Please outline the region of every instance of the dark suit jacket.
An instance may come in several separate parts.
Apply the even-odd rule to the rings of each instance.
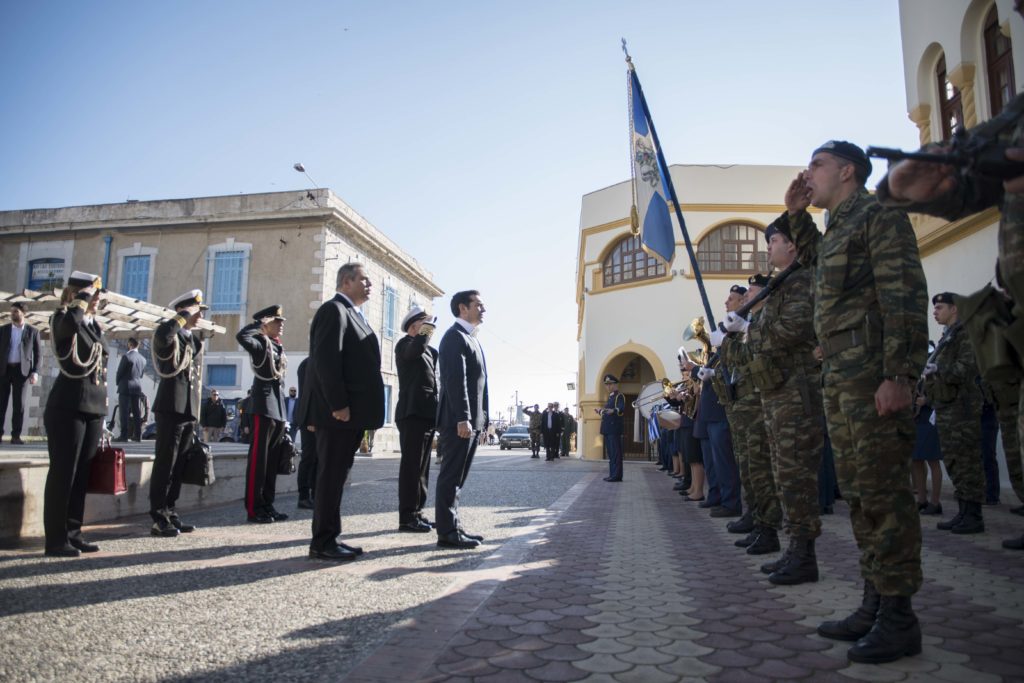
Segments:
[[[437,350],[428,345],[426,336],[419,335],[412,337],[406,335],[395,344],[395,354],[399,386],[399,394],[395,417],[396,421],[409,417],[419,417],[433,421],[436,417],[438,403],[437,396]]]
[[[455,429],[458,422],[469,421],[474,430],[484,430],[489,423],[488,410],[488,392],[485,360],[481,348],[459,323],[455,323],[445,334],[440,343],[439,353],[440,383],[438,414],[436,422],[438,429]]]
[[[252,386],[252,399],[250,411],[253,415],[262,415],[277,421],[286,421],[283,386],[284,378],[273,380],[260,379],[262,377],[273,377],[272,363],[280,363],[280,358],[285,354],[282,345],[259,332],[262,323],[254,322],[242,328],[236,335],[236,339],[240,345],[250,356],[251,364],[255,373]],[[270,356],[266,353],[270,345]]]
[[[542,433],[551,434],[558,434],[562,431],[564,424],[563,414],[561,412],[545,410],[542,414],[541,429]],[[548,427],[548,417],[550,413],[552,417],[551,428]]]
[[[186,367],[178,374],[172,377],[161,377],[151,411],[157,413],[176,414],[183,417],[197,420],[199,416],[199,406],[194,393],[195,383],[198,379],[196,368],[204,344],[195,332],[189,337],[182,332],[182,316],[176,316],[160,324],[154,332],[153,339],[153,360],[161,374],[167,374],[172,371],[174,358],[162,359],[173,355],[175,338],[179,345],[179,354],[184,352],[186,347],[191,346],[194,354],[192,367]]]
[[[119,363],[116,374],[116,385],[119,394],[140,395],[142,391],[141,381],[146,367],[146,359],[135,349],[123,355]]]
[[[38,373],[38,365],[40,357],[40,337],[37,329],[26,322],[22,328],[21,345],[21,374],[27,378],[33,373]],[[12,322],[0,327],[0,363],[6,369],[7,359],[10,346]]]
[[[310,326],[310,347],[298,405],[295,411],[295,422],[301,426],[313,425],[319,428],[332,428],[354,430],[376,429],[383,425],[385,413],[383,380],[380,373],[381,361],[379,342],[371,328],[340,294],[320,306]],[[332,411],[350,408],[350,421],[342,422],[332,418]]]
[[[101,344],[103,359],[97,372],[81,379],[74,379],[59,373],[47,399],[46,408],[102,416],[107,414],[107,391],[106,374],[107,350],[99,325],[94,322],[88,325],[84,321],[84,306],[73,304],[65,310],[58,310],[51,318],[51,332],[58,356],[67,356],[71,348],[72,341],[77,333],[77,358],[83,361],[89,358],[94,344]],[[69,358],[63,361],[57,360],[61,368],[73,375],[81,375],[84,371]]]

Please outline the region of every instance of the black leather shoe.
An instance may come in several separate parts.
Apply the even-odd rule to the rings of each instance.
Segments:
[[[173,516],[169,518],[170,523],[181,533],[191,533],[196,529],[196,525],[186,524],[181,522],[179,517]]]
[[[248,523],[265,524],[274,523],[274,518],[266,513],[261,512],[254,515],[248,516],[247,519]]]
[[[353,552],[340,547],[335,547],[322,550],[309,549],[309,559],[315,559],[335,561],[350,561],[356,559],[357,554]]]
[[[1024,516],[1024,505],[1021,505],[1021,506],[1010,508],[1010,512],[1017,515],[1021,515]]]
[[[421,522],[429,526],[431,529],[436,528],[436,524],[423,515],[419,513],[417,516]]]
[[[77,537],[71,537],[68,542],[72,546],[82,553],[91,553],[99,551],[100,549],[98,545],[87,542]]]
[[[1002,541],[1002,546],[1004,549],[1017,550],[1024,550],[1024,535],[1016,538],[1009,539]]]
[[[178,529],[174,527],[168,519],[160,519],[154,523],[151,529],[151,535],[159,537],[175,537],[179,535]]]
[[[365,552],[362,547],[352,546],[345,543],[339,541],[337,544],[340,549],[350,552],[357,556],[361,555]]]
[[[278,511],[272,506],[267,510],[267,514],[275,521],[283,521],[288,519],[290,517],[286,514]]]
[[[431,532],[431,527],[423,522],[419,519],[413,519],[413,520],[399,524],[398,529],[401,532],[422,533]]]
[[[314,503],[312,498],[307,497],[303,497],[298,500],[297,504],[297,508],[301,509],[312,510],[314,509]]]
[[[675,491],[680,491],[688,489],[683,480],[679,480],[674,484],[673,489]]]
[[[50,557],[63,557],[67,558],[80,556],[80,551],[69,544],[66,544],[62,547],[44,549],[44,555]]]
[[[484,539],[484,536],[477,534],[470,534],[464,529],[460,527],[458,531],[463,537],[483,543]]]
[[[24,445],[24,441],[18,437],[12,437],[12,438],[10,442],[12,445]]]
[[[479,541],[465,537],[457,531],[442,535],[438,534],[437,545],[441,547],[463,549],[472,549],[476,548],[480,545]]]

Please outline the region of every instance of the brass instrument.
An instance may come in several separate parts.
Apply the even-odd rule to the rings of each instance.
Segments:
[[[683,334],[683,341],[690,341],[695,339],[700,342],[703,348],[701,353],[696,355],[688,354],[692,361],[701,366],[707,367],[712,355],[712,346],[709,335],[705,325],[705,319],[701,316],[693,319]]]
[[[664,378],[660,381],[662,388],[661,393],[651,394],[648,387],[656,384],[647,385],[643,388],[648,391],[642,391],[639,397],[631,403],[632,407],[636,409],[642,409],[660,402],[664,402],[668,397],[670,392],[677,388],[670,380]]]

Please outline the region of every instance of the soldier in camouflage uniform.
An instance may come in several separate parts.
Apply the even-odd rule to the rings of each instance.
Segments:
[[[824,440],[820,367],[813,354],[817,344],[813,326],[813,283],[810,269],[800,268],[791,273],[766,300],[756,323],[751,324],[733,313],[728,315],[724,326],[730,331],[746,333],[753,360],[747,367],[752,380],[759,390],[775,481],[784,514],[784,529],[789,538],[789,547],[781,558],[762,567],[773,584],[790,585],[819,580],[814,541],[821,533],[818,477]],[[788,221],[779,219],[769,225],[765,232],[770,263],[781,272],[796,259],[797,249],[790,237]]]
[[[849,618],[820,624],[818,633],[828,638],[858,641],[847,653],[851,661],[874,663],[890,661],[921,652],[921,631],[910,600],[922,584],[920,521],[910,483],[910,465],[915,434],[911,407],[912,389],[927,357],[927,288],[913,229],[904,211],[883,208],[863,186],[872,168],[860,147],[844,141],[831,141],[814,152],[808,169],[794,180],[786,194],[787,213],[783,216],[799,249],[798,261],[814,271],[814,326],[823,354],[823,393],[828,430],[832,443],[840,487],[849,505],[853,532],[861,553],[860,568],[865,581],[862,604]],[[825,235],[820,234],[806,210],[811,203],[830,212]]]
[[[731,333],[727,335],[717,330],[711,334],[712,343],[717,343],[723,366],[732,376],[735,395],[730,423],[734,436],[734,448],[740,456],[741,477],[745,486],[749,487],[748,508],[752,516],[753,527],[746,537],[735,542],[735,546],[745,548],[748,554],[759,555],[778,551],[780,547],[778,536],[782,521],[782,511],[772,468],[771,452],[766,432],[760,393],[750,377],[749,365],[752,359],[749,346],[743,342],[742,335]],[[750,277],[744,303],[748,302],[767,285],[768,276],[757,274]],[[762,301],[752,309],[750,315],[751,325],[755,324],[764,305]]]
[[[958,502],[958,512],[952,519],[938,523],[937,528],[960,534],[984,532],[982,509],[985,481],[980,447],[982,398],[973,348],[960,320],[953,293],[943,292],[933,296],[934,318],[945,330],[937,345],[932,362],[926,365],[924,371],[924,389],[934,408],[937,428],[945,467],[955,489],[955,495]]]
[[[539,458],[539,453],[541,442],[542,413],[539,408],[539,404],[535,404],[532,409],[528,408],[523,408],[523,413],[529,416],[529,432],[531,440],[531,444],[532,458]]]
[[[982,382],[982,389],[987,401],[995,406],[1006,463],[1008,478],[1019,501],[1024,503],[1024,472],[1016,426],[1019,409],[1021,374],[1018,370],[998,379]],[[1011,513],[1024,515],[1024,504],[1010,509]]]
[[[1012,301],[1013,322],[997,333],[1016,350],[1018,367],[1024,352],[1024,174],[1005,181],[994,178],[977,176],[969,169],[922,161],[903,161],[891,167],[888,175],[877,188],[879,200],[886,204],[900,206],[908,210],[938,216],[954,221],[993,206],[999,207],[997,279]],[[1024,93],[1017,95],[997,116],[971,129],[967,135],[969,145],[984,140],[994,141],[1007,147],[1005,154],[1009,160],[1024,162]],[[1024,383],[1020,383],[1018,391],[1017,443],[1024,443]],[[1003,546],[1012,549],[1024,549],[1024,536],[1004,541]],[[1024,1],[1014,0],[1014,10],[1024,18]]]

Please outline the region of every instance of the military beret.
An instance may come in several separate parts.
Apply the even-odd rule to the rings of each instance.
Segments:
[[[75,270],[69,277],[67,283],[68,286],[75,286],[83,288],[88,287],[92,287],[98,289],[102,289],[102,278],[98,275]]]
[[[730,287],[730,293],[736,293],[741,295],[746,294],[747,288],[741,285],[735,285],[735,284]]]
[[[761,273],[757,273],[748,277],[748,285],[753,286],[766,287],[769,281],[769,276]]]
[[[790,241],[792,240],[788,218],[784,215],[778,218],[766,227],[764,235],[766,243],[770,242],[772,236],[776,233],[780,233]]]
[[[604,384],[616,384],[620,381],[617,377],[609,373],[604,376],[603,381]]]
[[[283,315],[283,308],[279,305],[272,305],[253,314],[253,319],[256,321],[261,321],[266,318],[270,318],[278,320],[285,321],[286,319]]]
[[[430,318],[424,309],[419,306],[413,306],[401,321],[400,328],[403,332],[407,331],[409,326],[419,320]],[[431,323],[436,322],[436,317],[431,319]]]
[[[847,141],[839,140],[830,140],[816,149],[812,155],[823,151],[846,160],[861,168],[864,172],[865,177],[870,175],[872,170],[872,165],[869,159],[863,150],[858,146]]]
[[[168,304],[168,308],[178,309],[179,308],[186,308],[198,304],[201,310],[207,310],[209,307],[203,304],[203,294],[201,289],[193,289],[181,294],[175,298]]]
[[[951,305],[955,305],[954,294],[950,292],[941,292],[932,297],[932,304],[939,304],[939,303]]]

